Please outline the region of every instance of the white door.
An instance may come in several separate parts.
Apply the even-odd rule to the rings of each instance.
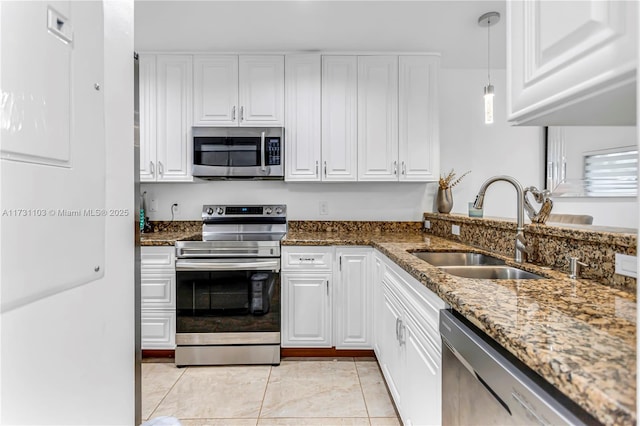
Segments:
[[[364,181],[397,181],[399,172],[398,155],[398,56],[358,56],[358,179]]]
[[[403,404],[400,393],[401,385],[401,376],[403,369],[403,365],[402,354],[399,337],[399,330],[402,310],[398,301],[389,286],[390,283],[385,278],[383,282],[383,290],[382,311],[376,314],[381,315],[381,328],[378,335],[379,341],[380,356],[378,360],[382,369],[387,384],[397,408],[401,413]]]
[[[636,118],[635,96],[637,59],[638,27],[637,1],[592,0],[577,1],[507,1],[507,79],[510,83],[507,89],[507,101],[508,119],[517,123],[544,125],[616,125],[635,124]]]
[[[140,137],[140,181],[143,182],[155,181],[157,173],[156,152],[156,61],[156,55],[139,55],[139,115]]]
[[[439,151],[437,77],[439,66],[439,56],[399,56],[399,141],[400,181],[436,181],[439,177]]]
[[[330,285],[332,274],[282,273],[282,347],[331,347]]]
[[[157,181],[191,181],[192,151],[191,130],[192,120],[191,116],[192,98],[192,57],[188,55],[157,55],[157,103],[158,107],[157,118]]]
[[[357,122],[358,118],[357,111],[357,89],[357,56],[323,56],[322,61],[322,181],[357,181]]]
[[[420,329],[408,316],[403,322],[401,331],[405,360],[403,386],[401,394],[404,411],[402,415],[403,422],[408,425],[436,425],[441,424],[441,408],[442,394],[441,371],[441,354],[435,343],[424,335]]]
[[[379,256],[374,254],[373,259],[374,266],[372,284],[373,303],[372,318],[372,334],[373,344],[376,356],[380,359],[380,345],[382,325],[382,316],[381,314],[383,306],[383,285],[382,280],[385,266]]]
[[[194,110],[193,123],[197,126],[238,126],[238,55],[195,55],[194,60]]]
[[[372,307],[373,302],[371,280],[371,248],[343,247],[336,249],[336,257],[338,261],[333,301],[334,311],[334,344],[337,349],[372,349]]]
[[[239,56],[239,82],[240,126],[257,126],[280,127],[284,125],[284,56],[280,55]]]
[[[321,141],[321,62],[320,55],[314,54],[304,55],[287,55],[285,59],[286,64],[285,81],[286,109],[285,145],[286,167],[286,173],[285,180],[290,181],[320,181]]]

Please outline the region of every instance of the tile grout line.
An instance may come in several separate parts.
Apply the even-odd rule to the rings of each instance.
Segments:
[[[371,424],[371,417],[369,411],[369,409],[362,385],[360,374],[357,363],[354,356],[353,360],[354,364],[354,365],[358,379],[358,383],[359,383],[362,396],[365,407],[367,414],[367,419],[369,423],[370,426]]]
[[[269,371],[269,375],[268,375],[265,387],[263,394],[263,397],[260,405],[260,409],[256,421],[256,426],[261,418],[262,414],[262,412],[267,391],[270,381],[271,375],[273,370],[273,366],[270,366]]]
[[[183,376],[186,372],[189,367],[184,367],[184,370],[169,389],[161,399],[150,414],[149,419],[153,418],[153,416],[155,412],[173,389],[178,382]]]

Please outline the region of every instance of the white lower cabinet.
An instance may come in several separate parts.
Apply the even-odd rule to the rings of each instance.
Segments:
[[[175,275],[175,254],[173,245],[164,247],[141,247],[141,329],[142,349],[175,349],[176,316]]]
[[[282,347],[331,347],[330,289],[331,274],[306,273],[302,272],[288,273],[282,272]]]
[[[371,311],[372,307],[371,276],[371,260],[372,247],[326,247],[284,246],[282,250],[282,347],[356,349],[372,349]]]
[[[371,248],[353,247],[337,247],[336,252],[337,268],[334,273],[335,279],[333,300],[334,326],[334,344],[337,349],[372,349],[371,322],[372,317],[371,262]]]
[[[378,315],[380,323],[376,327],[374,348],[384,376],[404,425],[429,425],[441,423],[441,342],[437,326],[439,310],[445,307],[445,303],[433,293],[387,258],[376,251],[375,262],[380,266],[374,286],[375,292],[374,299],[379,305],[381,310]]]

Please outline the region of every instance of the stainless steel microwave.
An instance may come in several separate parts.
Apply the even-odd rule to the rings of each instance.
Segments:
[[[284,179],[284,128],[264,128],[234,127],[230,128],[216,127],[193,127],[193,165],[192,172],[194,177],[206,179]]]

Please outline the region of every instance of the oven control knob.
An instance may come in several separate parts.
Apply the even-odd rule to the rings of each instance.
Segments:
[[[219,215],[222,215],[224,211],[221,207],[219,207],[216,209],[216,213]]]
[[[268,215],[272,213],[272,208],[268,207],[266,208],[265,208],[264,212]]]
[[[212,215],[214,211],[211,207],[206,210],[207,215]]]
[[[277,215],[278,214],[282,214],[283,211],[281,207],[277,207],[275,211]]]

